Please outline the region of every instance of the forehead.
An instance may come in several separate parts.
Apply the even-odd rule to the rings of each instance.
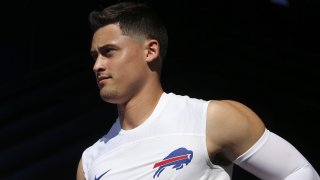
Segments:
[[[110,24],[100,28],[95,32],[93,36],[91,45],[91,49],[95,49],[104,45],[109,44],[113,44],[120,40],[120,39],[124,37],[122,34],[122,32],[118,25],[114,24]]]

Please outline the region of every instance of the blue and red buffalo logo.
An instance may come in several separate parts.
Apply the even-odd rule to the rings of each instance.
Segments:
[[[183,168],[185,163],[185,165],[188,165],[190,163],[193,157],[193,152],[190,150],[185,149],[187,148],[182,147],[178,149],[177,149],[172,152],[160,162],[155,163],[153,169],[158,168],[153,177],[154,178],[159,176],[166,167],[173,166],[172,169],[174,169],[178,170]]]

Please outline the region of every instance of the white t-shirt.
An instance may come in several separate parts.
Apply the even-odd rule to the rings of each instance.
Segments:
[[[206,116],[208,101],[172,94],[163,93],[156,107],[148,119],[138,127],[131,130],[122,130],[118,118],[109,132],[94,144],[85,150],[82,156],[83,166],[85,176],[87,180],[104,180],[169,180],[207,180],[211,179],[220,180],[230,180],[232,172],[232,165],[225,167],[212,164],[209,158],[206,145]]]

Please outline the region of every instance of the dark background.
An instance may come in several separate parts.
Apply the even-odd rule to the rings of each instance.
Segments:
[[[315,0],[298,1],[294,0],[285,5],[263,0],[226,1],[222,0],[208,1],[152,1],[147,1],[161,14],[168,28],[169,40],[168,56],[164,63],[162,80],[165,91],[205,99],[231,99],[239,101],[249,106],[262,118],[269,129],[288,140],[308,159],[318,172],[320,171],[319,139],[317,122],[319,118],[320,107],[319,88],[320,73],[318,64],[320,59],[319,46],[319,3]],[[0,83],[0,179],[74,179],[78,162],[84,149],[92,144],[108,131],[111,124],[117,116],[115,106],[105,103],[100,99],[92,68],[93,62],[89,54],[91,36],[87,20],[90,11],[116,1],[74,1],[48,1],[15,0],[1,2]],[[234,179],[256,179],[236,166]]]

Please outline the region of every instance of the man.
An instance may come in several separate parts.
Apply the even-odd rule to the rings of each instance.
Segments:
[[[123,2],[111,6],[100,12],[91,12],[90,17],[90,22],[94,32],[91,47],[91,53],[95,61],[93,69],[100,89],[100,95],[103,100],[117,105],[119,116],[108,133],[94,144],[85,150],[79,163],[77,174],[77,179],[114,179],[118,180],[127,179],[177,179],[181,180],[216,179],[232,179],[232,168],[234,163],[261,179],[317,180],[319,176],[310,163],[290,143],[266,129],[265,125],[253,111],[241,103],[229,100],[215,100],[207,101],[164,92],[160,82],[161,63],[166,54],[167,40],[166,29],[153,11],[147,5]]]

